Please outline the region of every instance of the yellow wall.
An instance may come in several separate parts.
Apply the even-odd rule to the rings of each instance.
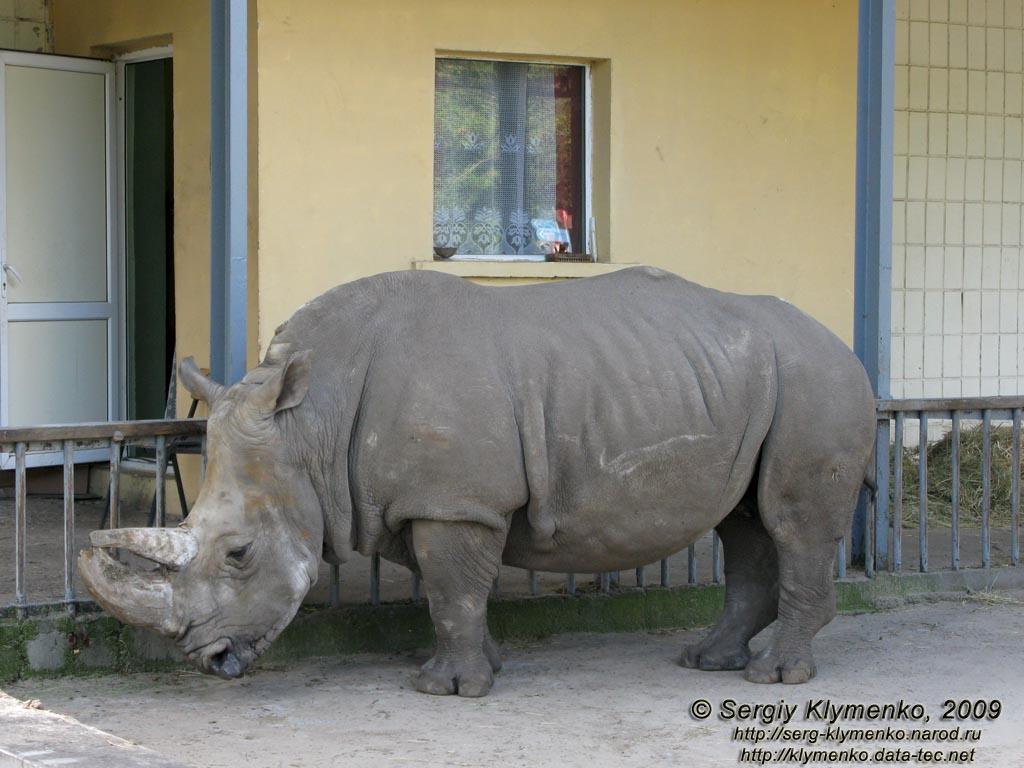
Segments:
[[[525,0],[514,5],[474,0],[259,0],[260,339],[264,347],[275,326],[305,301],[333,285],[380,271],[408,268],[413,259],[429,258],[432,235],[433,76],[436,51],[478,52],[603,61],[595,72],[595,117],[610,126],[610,136],[595,135],[595,197],[607,199],[601,258],[659,265],[694,280],[729,290],[778,294],[809,311],[849,341],[852,328],[857,3],[853,0],[632,0],[566,0],[557,4]]]
[[[469,0],[252,0],[250,15],[260,21],[252,43],[253,137],[258,124],[258,166],[251,168],[251,364],[256,361],[256,329],[263,349],[276,326],[307,299],[338,283],[429,258],[432,238],[433,69],[436,51],[595,60],[595,200],[603,260],[654,264],[718,288],[783,295],[822,320],[849,341],[852,335],[855,108],[857,2],[812,0],[567,0],[559,4],[522,0],[510,16],[507,5]],[[176,285],[179,352],[207,360],[209,285],[209,33],[207,0],[53,0],[53,26],[57,53],[101,56],[170,40],[174,47]]]

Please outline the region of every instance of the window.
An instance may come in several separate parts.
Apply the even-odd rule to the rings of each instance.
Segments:
[[[459,256],[542,259],[552,252],[585,253],[587,224],[585,184],[585,66],[441,58],[436,61],[435,84],[434,173],[434,247],[454,249]]]

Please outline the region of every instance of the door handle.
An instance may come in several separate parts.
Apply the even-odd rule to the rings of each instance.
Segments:
[[[23,279],[19,272],[9,263],[4,263],[2,266],[6,277],[6,274],[11,274],[16,279],[18,283],[22,283]]]
[[[5,262],[0,265],[0,271],[0,297],[6,299],[8,291],[8,275],[11,275],[19,283],[23,282],[22,275],[10,264]]]

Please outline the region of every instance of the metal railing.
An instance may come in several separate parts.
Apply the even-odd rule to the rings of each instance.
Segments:
[[[165,483],[169,453],[201,453],[205,457],[205,419],[187,419],[97,423],[7,428],[0,428],[0,453],[14,454],[14,593],[12,605],[0,605],[0,610],[12,608],[20,619],[29,609],[64,606],[70,611],[92,602],[75,594],[75,530],[75,452],[81,450],[108,449],[110,470],[106,520],[111,528],[119,526],[122,458],[126,447],[133,446],[154,449],[156,454],[155,525],[164,526],[166,508]],[[28,455],[35,453],[61,453],[63,460],[63,574],[64,597],[59,600],[30,601],[27,580],[27,546],[28,508],[26,466]]]
[[[878,488],[873,513],[865,516],[867,540],[865,570],[870,577],[876,569],[897,572],[903,570],[904,462],[907,421],[917,420],[917,525],[918,571],[929,572],[929,447],[935,436],[929,429],[941,422],[940,431],[950,444],[950,534],[949,539],[950,569],[961,569],[962,439],[966,432],[964,422],[975,421],[981,434],[981,464],[980,567],[987,569],[992,566],[991,515],[992,511],[993,429],[998,423],[1011,430],[1012,440],[1010,474],[1010,556],[1007,565],[1020,566],[1019,540],[1021,457],[1021,415],[1024,410],[1024,395],[941,399],[883,400],[877,401],[876,474]],[[890,465],[892,469],[892,491],[890,496]]]
[[[165,478],[170,453],[203,453],[205,466],[205,420],[189,419],[0,429],[0,453],[13,454],[15,460],[14,519],[14,601],[0,600],[0,614],[63,606],[72,611],[92,604],[75,591],[75,451],[100,448],[109,450],[109,526],[120,526],[121,462],[126,446],[148,447],[156,452],[154,525],[163,526],[166,520]],[[917,571],[929,571],[929,449],[938,422],[952,443],[951,519],[949,529],[950,568],[962,568],[961,547],[960,443],[965,422],[978,421],[982,439],[981,559],[980,568],[992,567],[991,510],[992,433],[997,425],[1009,425],[1013,437],[1009,565],[1019,566],[1020,444],[1024,396],[930,400],[882,400],[877,403],[876,497],[864,519],[865,575],[872,576],[878,570],[903,571],[903,544],[915,541],[904,537],[905,498],[903,488],[905,434],[916,419],[918,460]],[[63,596],[31,601],[26,576],[26,530],[29,519],[26,486],[26,456],[35,451],[63,452]],[[713,530],[702,540],[676,557],[626,571],[608,573],[547,575],[541,580],[537,572],[526,571],[524,591],[532,596],[547,592],[573,595],[582,590],[608,593],[623,589],[722,581],[721,542]],[[348,602],[359,592],[352,579],[363,580],[368,569],[369,603],[378,604],[396,595],[382,596],[381,558],[375,555],[353,576],[345,578]],[[343,600],[342,568],[330,565],[326,602],[337,607]],[[837,557],[837,576],[847,576],[846,540],[840,542]],[[420,600],[421,586],[418,577],[408,574],[408,598]],[[494,595],[501,592],[501,574],[492,587]]]

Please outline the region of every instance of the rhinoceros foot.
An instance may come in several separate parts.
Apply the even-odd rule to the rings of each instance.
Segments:
[[[491,663],[483,656],[463,661],[454,661],[436,656],[423,666],[416,681],[416,690],[433,695],[448,695],[457,694],[464,697],[480,697],[486,695],[493,685],[494,678]]]
[[[750,661],[751,655],[745,642],[742,646],[731,644],[710,644],[706,642],[700,642],[685,647],[679,661],[680,665],[687,668],[700,669],[706,671],[721,671],[745,669]]]
[[[745,677],[748,681],[756,683],[777,683],[796,684],[805,683],[815,676],[816,670],[810,648],[803,652],[780,653],[770,645],[752,659],[746,668]]]

